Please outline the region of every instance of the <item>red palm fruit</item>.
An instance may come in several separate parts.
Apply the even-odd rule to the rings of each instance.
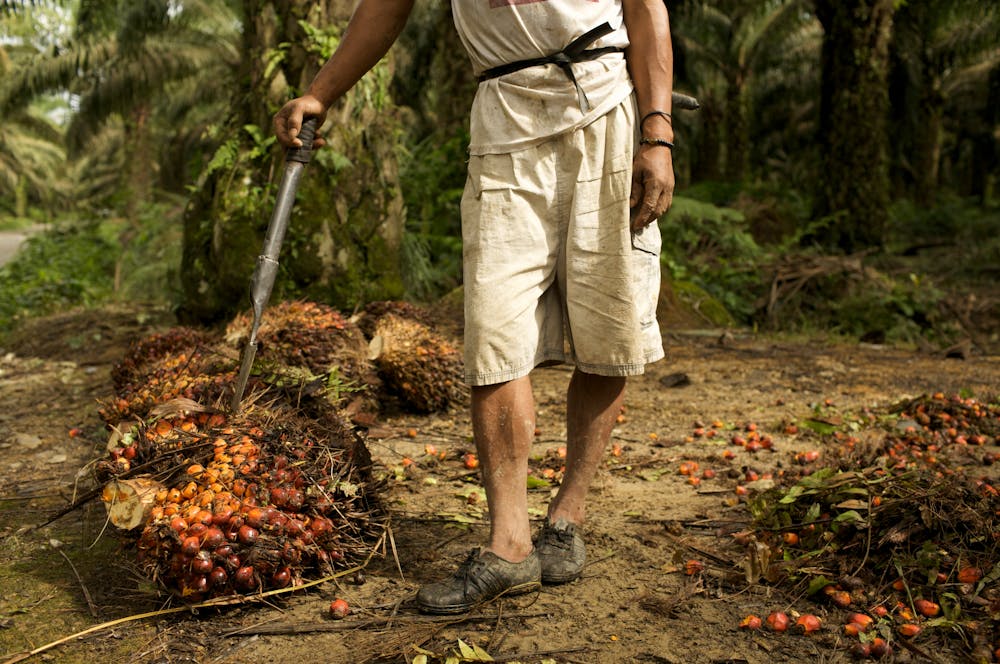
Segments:
[[[914,601],[914,608],[922,615],[926,617],[932,617],[937,616],[940,612],[940,607],[937,603],[923,599],[918,599]]]
[[[256,529],[248,525],[242,525],[237,534],[239,542],[245,545],[252,545],[258,540],[259,533]]]
[[[892,650],[886,641],[879,637],[875,637],[871,643],[871,656],[874,658],[882,658],[891,655]]]
[[[868,659],[871,655],[871,644],[863,642],[859,642],[854,644],[853,644],[850,650],[852,655],[856,659]]]
[[[248,565],[238,568],[234,576],[234,581],[239,588],[246,590],[252,589],[256,585],[255,580],[255,571],[253,567]]]
[[[759,630],[762,626],[762,621],[757,615],[749,614],[740,621],[739,626],[740,629],[753,630]]]
[[[837,606],[841,608],[846,608],[850,606],[852,602],[852,599],[849,592],[842,590],[837,590],[829,595],[831,601]]]
[[[201,542],[198,536],[187,536],[182,542],[181,547],[181,551],[184,555],[192,557],[198,554],[201,549]]]
[[[290,568],[286,566],[282,566],[275,570],[271,580],[273,585],[278,588],[283,588],[289,585],[292,577]]]
[[[872,627],[873,620],[870,616],[860,613],[852,613],[847,616],[847,624],[857,624],[861,629],[861,631],[866,631]]]
[[[816,616],[812,614],[803,614],[796,620],[795,625],[796,630],[806,634],[815,632],[820,630],[822,624],[820,619]]]
[[[209,581],[211,586],[217,588],[225,586],[228,582],[228,575],[225,569],[221,567],[214,567],[209,574]]]
[[[701,561],[695,560],[688,560],[685,564],[685,574],[691,576],[699,573],[703,571],[704,565]]]
[[[221,529],[213,526],[205,530],[201,537],[202,546],[209,549],[215,549],[220,546],[225,542],[225,537]]]
[[[190,565],[192,573],[193,572],[200,575],[207,575],[212,571],[214,564],[206,551],[200,551],[192,560]]]
[[[350,613],[350,608],[347,602],[343,598],[338,598],[331,602],[329,609],[330,615],[335,619],[342,619]]]
[[[785,632],[789,626],[789,619],[786,613],[780,611],[776,611],[768,615],[766,619],[767,628],[775,632]]]
[[[901,625],[897,628],[897,632],[902,636],[909,638],[913,637],[920,633],[921,627],[918,625],[911,623],[906,623]]]
[[[957,574],[958,582],[970,584],[978,582],[982,577],[982,572],[979,568],[972,566],[961,568]]]

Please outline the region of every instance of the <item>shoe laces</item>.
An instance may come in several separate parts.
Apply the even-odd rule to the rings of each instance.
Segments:
[[[561,526],[557,526],[547,522],[542,531],[540,544],[544,545],[549,544],[564,549],[570,549],[574,543],[575,531],[573,524],[565,523]]]
[[[478,582],[474,585],[479,585],[478,580],[480,569],[486,566],[486,562],[482,560],[480,556],[481,552],[480,548],[473,548],[470,552],[465,560],[455,572],[455,577],[467,584],[471,581]]]

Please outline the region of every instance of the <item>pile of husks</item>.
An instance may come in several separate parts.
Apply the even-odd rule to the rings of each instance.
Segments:
[[[768,547],[770,564],[761,573],[770,582],[788,585],[797,592],[805,592],[843,613],[843,629],[855,654],[864,657],[891,651],[893,644],[922,656],[943,647],[945,641],[976,661],[993,661],[1000,653],[1000,499],[993,465],[1000,440],[1000,404],[938,394],[907,401],[878,416],[868,413],[866,423],[882,422],[881,434],[865,437],[860,430],[832,434],[839,450],[839,467],[822,467],[790,487],[775,489],[755,497],[749,504],[755,519],[755,541]]]
[[[99,411],[111,432],[107,455],[95,464],[97,479],[104,484],[102,497],[121,536],[135,545],[137,562],[146,575],[188,601],[295,586],[370,557],[380,547],[387,523],[360,423],[370,423],[386,402],[424,412],[445,409],[462,394],[458,351],[417,317],[419,311],[406,304],[381,303],[351,321],[325,305],[295,301],[268,309],[258,335],[258,357],[239,413],[229,410],[240,354],[251,324],[248,315],[237,318],[222,335],[180,327],[134,342],[113,371],[115,395]],[[367,338],[357,320],[373,331]]]

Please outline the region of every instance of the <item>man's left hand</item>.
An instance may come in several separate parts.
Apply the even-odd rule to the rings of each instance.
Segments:
[[[669,209],[672,203],[675,182],[671,149],[664,145],[640,145],[633,162],[632,184],[629,204],[631,209],[631,231],[638,231],[653,223]]]

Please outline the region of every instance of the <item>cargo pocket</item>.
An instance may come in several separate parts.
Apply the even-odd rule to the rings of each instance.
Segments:
[[[638,231],[630,233],[633,250],[631,259],[633,265],[636,291],[634,295],[637,315],[643,330],[656,324],[656,309],[659,293],[661,275],[660,266],[660,255],[662,240],[659,228],[655,222]]]
[[[512,233],[509,222],[512,215],[512,203],[513,163],[509,154],[474,156],[470,158],[466,185],[461,204],[464,253],[480,251],[484,243],[506,243]]]
[[[631,233],[631,240],[633,249],[659,258],[662,246],[662,238],[657,224],[654,222],[640,230]]]

